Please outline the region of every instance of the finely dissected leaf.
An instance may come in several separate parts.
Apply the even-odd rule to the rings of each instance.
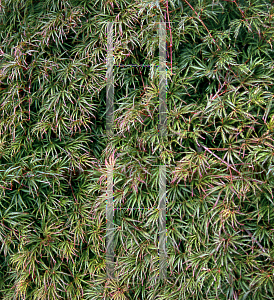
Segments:
[[[146,299],[150,300],[171,299],[224,299],[252,300],[273,299],[274,227],[273,217],[274,165],[274,65],[273,61],[274,5],[270,0],[182,0],[178,1],[84,0],[2,0],[0,4],[0,279],[0,300],[94,299]],[[159,136],[159,21],[166,22],[166,69],[167,137]],[[118,280],[106,278],[106,221],[107,182],[109,173],[113,173],[115,270]],[[159,187],[162,182],[159,165],[166,164],[166,225],[167,277],[164,282],[159,279]],[[113,22],[113,37],[114,113],[113,136],[106,136],[107,56],[108,22]]]

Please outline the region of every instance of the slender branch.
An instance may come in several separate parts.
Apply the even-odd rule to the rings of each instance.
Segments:
[[[256,243],[264,253],[266,252],[262,245],[255,239],[250,231],[244,228],[245,232],[251,237],[253,241],[257,242]]]
[[[166,2],[166,6],[167,12],[168,22],[170,34],[170,47],[169,45],[170,49],[170,53],[171,65],[171,75],[172,73],[172,34],[171,30],[170,21],[168,7],[168,0]]]
[[[230,168],[231,168],[239,174],[241,174],[241,173],[226,162],[211,151],[206,147],[203,145],[198,144],[199,147],[202,147],[212,154],[214,156],[220,160]]]
[[[184,0],[194,12],[197,16],[205,29],[206,29],[208,33],[215,43],[218,48],[218,50],[221,50],[219,46],[216,42],[214,38],[213,37],[204,23],[201,19],[200,17],[191,5],[187,0]]]

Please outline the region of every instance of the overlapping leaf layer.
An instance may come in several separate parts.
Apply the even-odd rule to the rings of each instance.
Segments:
[[[227,299],[252,300],[273,299],[274,259],[274,205],[273,201],[274,175],[274,56],[273,49],[274,27],[274,4],[267,0],[171,0],[167,1],[93,0],[1,0],[0,5],[0,115],[0,299],[71,299]],[[106,278],[105,255],[106,213],[106,181],[109,164],[114,166],[115,233],[114,238],[117,281]],[[167,164],[167,228],[168,280],[159,281],[158,238],[159,164]],[[165,21],[167,25],[167,138],[161,139],[158,134],[159,78],[157,66],[159,62],[158,21]],[[107,22],[114,22],[114,65],[115,93],[114,136],[111,140],[105,137]]]

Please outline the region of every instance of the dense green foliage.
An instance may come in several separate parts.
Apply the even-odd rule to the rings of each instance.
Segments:
[[[269,0],[180,0],[164,2],[145,0],[93,0],[2,0],[0,14],[0,115],[0,299],[95,299],[258,299],[274,299],[274,263],[274,205],[273,201],[274,181],[274,88],[274,55],[273,51],[274,27],[274,6]],[[114,56],[116,64],[144,64],[152,67],[115,67],[115,136],[111,145],[105,135],[107,22],[115,21]],[[114,163],[115,207],[136,209],[115,209],[115,243],[117,282],[106,279],[105,261],[106,203],[106,177],[108,165]],[[159,62],[159,46],[158,28],[154,22],[167,21],[168,84],[167,91],[168,116],[166,140],[160,140],[158,133],[159,77],[156,66]],[[157,209],[159,186],[159,163],[167,163],[167,221],[168,279],[162,283],[158,278],[158,213]]]

